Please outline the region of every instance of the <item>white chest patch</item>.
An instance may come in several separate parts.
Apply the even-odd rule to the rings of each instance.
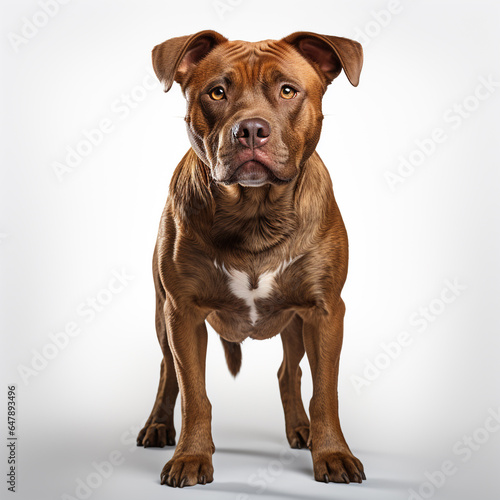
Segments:
[[[228,284],[231,291],[235,296],[245,301],[250,310],[249,317],[251,324],[255,325],[259,318],[255,300],[268,298],[271,294],[275,283],[275,278],[281,273],[290,265],[303,255],[300,255],[296,257],[283,262],[274,270],[265,272],[258,276],[256,286],[252,287],[249,274],[243,271],[232,269],[228,270],[223,263],[220,267],[214,260],[215,267],[222,270],[228,278]]]

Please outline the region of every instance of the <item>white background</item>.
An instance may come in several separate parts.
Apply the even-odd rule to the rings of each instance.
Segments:
[[[211,0],[176,2],[153,0],[71,0],[19,45],[11,41],[43,10],[37,1],[3,0],[0,42],[2,77],[0,216],[2,367],[0,398],[2,445],[5,451],[7,384],[17,384],[17,499],[78,498],[77,485],[91,477],[91,499],[180,498],[282,498],[407,499],[412,488],[421,498],[494,500],[499,497],[500,432],[482,430],[490,412],[499,410],[499,174],[499,86],[480,91],[483,101],[473,97],[483,78],[500,83],[499,3],[492,0],[352,1],[280,1],[220,0],[218,9]],[[363,461],[368,479],[362,486],[314,483],[309,451],[287,451],[276,373],[282,357],[280,339],[244,342],[242,371],[235,381],[229,376],[218,337],[210,331],[206,382],[213,409],[215,483],[177,491],[159,485],[159,473],[174,449],[140,449],[132,445],[154,402],[161,356],[154,329],[154,295],[150,264],[159,219],[173,169],[189,146],[183,123],[184,103],[177,85],[166,95],[150,75],[150,50],[164,39],[213,28],[231,39],[256,40],[281,37],[299,29],[349,37],[364,41],[365,63],[358,88],[351,87],[343,74],[331,85],[324,100],[325,123],[318,151],[330,170],[337,199],[350,237],[350,271],[344,293],[347,310],[339,389],[342,427],[353,452]],[[113,129],[80,163],[59,180],[52,168],[106,118]],[[401,158],[419,158],[417,141],[428,141],[437,127],[446,138],[392,190],[386,172],[397,173]],[[115,270],[134,277],[90,322],[80,306],[104,291]],[[405,330],[413,341],[358,391],[352,377],[364,377],[367,364],[384,362],[383,347]],[[82,331],[59,352],[50,349],[50,335],[63,331],[67,322],[75,322]],[[455,470],[439,488],[424,483],[446,461],[452,461]],[[113,451],[123,458],[108,477],[96,477],[93,462],[106,462]],[[439,301],[447,279],[466,287],[449,305]],[[419,329],[410,317],[431,304],[437,314]],[[54,357],[23,378],[19,372],[44,351]],[[311,394],[310,375],[304,362],[303,392],[306,408]],[[475,435],[470,456],[458,442]],[[468,116],[458,119],[457,105],[469,107]],[[7,453],[2,451],[0,471],[7,472]],[[8,499],[7,483],[2,480],[0,497]],[[127,95],[135,96],[131,106],[124,103]],[[389,18],[387,8],[400,5]],[[176,408],[177,434],[181,422]]]

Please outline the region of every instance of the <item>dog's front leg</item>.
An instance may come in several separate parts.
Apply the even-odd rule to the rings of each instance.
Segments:
[[[310,404],[310,445],[312,453],[314,472],[314,476],[317,481],[346,483],[353,482],[361,482],[365,477],[362,464],[351,452],[346,442],[341,429],[338,412],[338,398],[337,391],[339,362],[343,333],[343,319],[346,307],[340,297],[329,309],[327,314],[320,312],[311,312],[304,317],[303,338],[313,377],[313,394]]]
[[[170,346],[174,357],[174,362],[181,393],[182,427],[178,443],[173,457],[165,466],[161,474],[161,483],[176,487],[182,487],[208,483],[213,481],[212,455],[215,449],[212,439],[211,430],[211,405],[206,394],[205,381],[205,368],[207,341],[207,333],[204,318],[196,316],[195,310],[178,311],[167,300],[165,306],[166,327]]]

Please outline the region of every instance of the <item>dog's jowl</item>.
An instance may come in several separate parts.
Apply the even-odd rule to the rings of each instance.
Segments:
[[[151,415],[138,437],[138,444],[149,448],[175,444],[173,409],[180,388],[182,411],[182,428],[173,457],[162,470],[161,482],[177,488],[213,481],[212,455],[215,449],[211,433],[211,406],[205,390],[206,320],[221,337],[230,373],[237,375],[241,362],[240,344],[245,338],[266,339],[281,334],[284,356],[278,374],[288,441],[293,448],[310,448],[315,480],[326,482],[361,482],[365,477],[361,462],[351,453],[341,430],[338,414],[337,383],[345,307],[340,295],[347,274],[347,235],[334,196],[328,171],[315,151],[323,120],[321,101],[328,85],[343,71],[353,86],[358,85],[362,62],[362,46],[348,39],[305,32],[294,33],[283,39],[255,42],[229,41],[215,31],[203,31],[193,35],[171,39],[153,48],[153,67],[167,92],[175,81],[180,84],[187,103],[186,125],[191,146],[173,174],[154,252],[153,269],[156,292],[156,330],[163,354],[158,392]],[[313,379],[313,393],[307,417],[300,395],[300,361],[307,352]]]

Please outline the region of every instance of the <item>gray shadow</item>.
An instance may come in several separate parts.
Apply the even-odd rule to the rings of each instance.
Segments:
[[[280,460],[280,455],[279,451],[275,452],[256,450],[249,450],[234,448],[217,448],[215,453],[218,454],[218,453],[234,455],[247,456],[252,456],[265,458],[277,460]],[[288,451],[294,455],[300,456],[303,452],[311,452],[307,449],[298,450],[289,448],[290,449],[284,448]]]
[[[264,490],[257,489],[245,483],[227,482],[220,483],[213,483],[204,487],[211,491],[218,491],[222,493],[246,494],[250,496],[254,496],[257,498],[260,496],[270,496],[278,498],[282,498],[292,500],[305,500],[304,493],[298,494],[293,494],[289,492],[281,492],[271,487],[267,488]],[[314,496],[308,493],[306,498],[309,500],[324,500],[325,496]],[[332,494],[329,498],[335,498]]]
[[[366,484],[364,481],[365,486],[377,489],[405,490],[411,486],[412,488],[413,483],[409,480],[405,481],[401,479],[397,478],[390,478],[392,479],[384,478],[375,478],[371,479],[367,476]]]

